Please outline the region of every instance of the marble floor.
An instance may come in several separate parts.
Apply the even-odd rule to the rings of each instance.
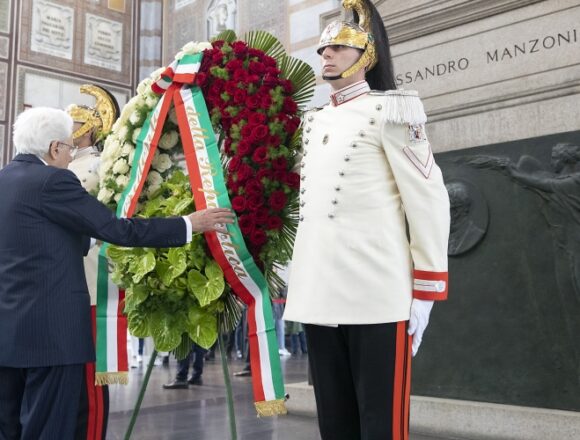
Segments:
[[[190,387],[184,390],[164,390],[161,385],[174,379],[176,371],[176,362],[172,359],[169,366],[154,366],[138,420],[131,438],[139,440],[230,440],[225,390],[221,364],[218,356],[215,360],[206,362],[203,377],[203,385]],[[236,423],[239,440],[320,440],[315,418],[292,415],[264,418],[257,418],[252,402],[251,379],[247,377],[232,377],[232,384],[235,402]],[[131,369],[129,386],[111,386],[110,391],[110,413],[107,439],[115,440],[124,438],[134,405],[145,373],[146,365],[142,364],[137,368]],[[307,376],[307,359],[305,355],[282,357],[281,361],[286,383],[303,382]],[[245,363],[240,360],[229,361],[230,373],[241,370]],[[411,435],[411,440],[437,440],[436,438],[419,435]]]

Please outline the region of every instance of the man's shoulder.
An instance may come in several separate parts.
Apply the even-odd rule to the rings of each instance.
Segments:
[[[425,124],[427,120],[423,104],[417,91],[411,90],[398,89],[385,91],[377,90],[372,90],[367,94],[367,98],[374,101],[374,108],[382,113],[384,122],[399,124],[407,124],[416,125]]]

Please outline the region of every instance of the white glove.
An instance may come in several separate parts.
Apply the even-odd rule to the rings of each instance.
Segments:
[[[411,311],[408,329],[408,334],[413,336],[412,347],[412,356],[415,356],[421,343],[423,334],[429,322],[429,317],[434,301],[416,299],[412,299]]]

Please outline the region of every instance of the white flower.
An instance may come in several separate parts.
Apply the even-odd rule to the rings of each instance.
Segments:
[[[168,114],[168,117],[171,122],[176,125],[178,125],[178,122],[175,108],[173,107],[172,107]]]
[[[205,50],[212,49],[212,44],[208,42],[199,42],[197,48],[199,52],[201,52]]]
[[[114,159],[113,158],[109,158],[103,159],[105,158],[101,157],[101,162],[100,166],[99,175],[104,176],[109,173],[114,163]]]
[[[117,193],[116,195],[115,193],[114,199],[117,204],[121,198],[122,194],[121,193]]]
[[[173,148],[177,144],[179,137],[178,133],[176,131],[172,130],[172,131],[167,132],[162,135],[159,141],[159,147],[164,150],[169,150]]]
[[[152,167],[158,171],[162,173],[168,170],[172,165],[172,161],[169,155],[167,154],[160,154],[159,156],[154,158],[152,162]]]
[[[147,188],[146,193],[147,197],[150,198],[152,197],[157,190],[159,190],[160,186],[161,185],[151,185]]]
[[[125,174],[129,171],[130,167],[125,159],[118,159],[113,166],[113,173],[116,174]]]
[[[151,185],[156,186],[160,186],[163,181],[163,178],[159,172],[155,171],[150,171],[150,172],[147,177],[147,182]]]
[[[97,199],[103,203],[109,203],[113,195],[112,191],[104,187],[102,188],[101,188],[97,196]]]
[[[142,81],[141,81],[137,87],[137,91],[138,95],[143,95],[147,93],[150,89],[153,79],[151,78],[146,78]]]
[[[140,126],[143,122],[142,114],[136,110],[135,110],[130,114],[129,118],[129,122],[134,126]]]
[[[135,150],[135,146],[133,143],[129,142],[125,142],[121,150],[121,155],[124,156],[128,156],[131,152]]]
[[[150,95],[146,97],[145,104],[147,108],[148,106],[148,109],[153,109],[156,105],[159,100],[159,98],[157,95],[153,96]]]
[[[120,175],[116,178],[116,182],[119,187],[123,189],[126,187],[129,182],[129,176],[127,175]]]
[[[127,139],[128,133],[128,128],[124,125],[118,130],[117,135],[118,139],[121,141],[123,141]]]
[[[135,128],[134,132],[133,130],[132,140],[133,144],[136,144],[137,142],[137,140],[142,129],[141,127],[137,127],[139,128]]]
[[[119,154],[121,147],[119,140],[114,136],[109,136],[106,141],[104,146],[104,150],[102,155],[102,159],[105,160],[111,158],[116,158]]]
[[[132,164],[134,159],[135,154],[135,150],[134,150],[129,154],[128,159],[128,163]]]

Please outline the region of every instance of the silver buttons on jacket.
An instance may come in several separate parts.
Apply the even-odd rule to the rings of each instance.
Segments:
[[[338,172],[339,176],[344,177],[345,173],[343,170],[341,170]]]
[[[307,119],[309,121],[307,122],[312,122],[313,120],[314,119],[312,115],[309,115]]]
[[[302,215],[299,216],[299,220],[300,222],[304,221],[304,216]]]
[[[362,129],[359,133],[360,138],[361,137],[365,137],[365,133]]]
[[[331,202],[333,205],[337,205],[338,204],[338,200],[335,198],[331,200]]]
[[[308,145],[309,143],[309,139],[307,138],[305,138],[303,142],[304,142],[305,145]]]
[[[301,194],[304,194],[306,190],[306,188],[302,188],[300,191]]]
[[[348,162],[349,160],[350,162],[350,157],[349,155],[345,155],[344,157],[344,161]]]
[[[357,146],[358,146],[356,142],[352,142],[351,145],[352,148],[357,148]]]
[[[370,118],[369,123],[370,125],[374,125],[376,122],[377,121],[373,118]]]
[[[376,110],[378,111],[381,111],[382,110],[382,106],[383,105],[379,104],[376,106]]]
[[[304,207],[306,203],[305,201],[301,201],[300,203],[300,207]]]
[[[310,133],[311,129],[311,127],[309,126],[307,127],[306,127],[305,131],[306,133]]]
[[[340,185],[336,185],[334,189],[335,189],[336,192],[339,192],[341,189]]]
[[[325,145],[327,144],[329,139],[329,135],[327,134],[325,134],[322,141],[322,144]]]
[[[335,216],[335,214],[331,213],[329,213],[328,216],[329,219],[333,219]]]

